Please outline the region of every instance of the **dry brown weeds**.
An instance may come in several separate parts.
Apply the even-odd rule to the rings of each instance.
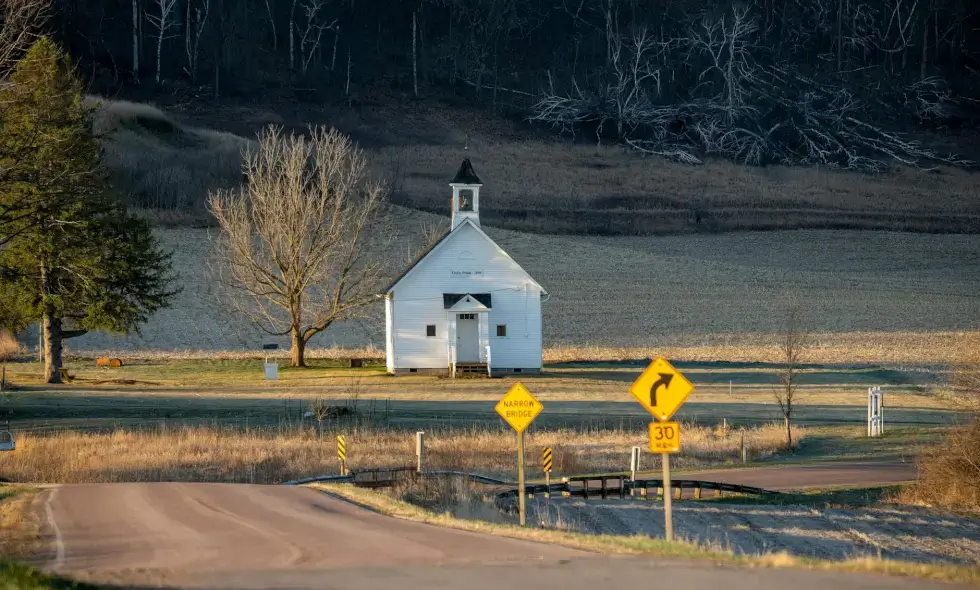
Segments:
[[[209,427],[161,428],[105,433],[62,432],[48,436],[23,434],[18,437],[18,450],[0,457],[0,475],[10,480],[28,483],[49,483],[182,481],[276,483],[308,476],[339,472],[334,439],[341,432],[346,436],[349,465],[353,470],[411,465],[415,462],[414,432],[383,429],[328,431],[320,441],[312,428],[244,431]],[[646,431],[562,429],[529,433],[527,447],[529,477],[540,476],[540,460],[543,447],[554,446],[558,473],[621,471],[627,470],[631,446],[647,446]],[[462,470],[512,477],[515,467],[515,440],[512,432],[486,428],[431,430],[426,439],[426,468]],[[735,462],[739,451],[739,432],[732,430],[724,432],[688,424],[675,466],[682,468]],[[746,444],[753,457],[763,457],[779,451],[784,443],[781,426],[769,425],[746,430]],[[655,468],[654,458],[646,458],[644,468]],[[806,431],[797,428],[795,438],[802,439]]]

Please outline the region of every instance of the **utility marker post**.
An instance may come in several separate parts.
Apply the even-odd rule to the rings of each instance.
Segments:
[[[668,421],[694,390],[693,384],[662,357],[657,357],[634,382],[629,390],[635,399],[658,420],[650,423],[650,448],[652,453],[660,453],[662,457],[665,521],[665,539],[669,542],[673,541],[672,507],[672,492],[670,482],[669,454],[679,452],[680,444],[680,432],[679,423]]]
[[[524,457],[524,432],[542,410],[544,406],[518,381],[495,406],[495,411],[517,432],[517,459],[519,510],[520,526],[526,526],[526,491]]]
[[[423,473],[424,463],[424,431],[418,431],[416,438],[417,470],[419,474]]]
[[[868,437],[876,437],[881,436],[883,429],[883,394],[879,386],[869,388],[868,397],[868,406],[867,410],[868,416]]]

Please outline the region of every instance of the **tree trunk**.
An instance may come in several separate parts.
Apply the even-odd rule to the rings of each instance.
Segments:
[[[928,15],[924,20],[923,24],[922,45],[922,50],[920,66],[920,80],[924,80],[927,76],[928,56],[928,44],[929,22]]]
[[[156,67],[156,72],[155,81],[158,86],[161,80],[161,71],[162,49],[163,42],[166,29],[165,26],[165,16],[161,15],[161,21],[157,44]]]
[[[793,447],[793,443],[791,427],[791,421],[789,415],[785,415],[784,420],[786,429],[787,441],[787,448],[792,449]]]
[[[306,342],[301,333],[299,326],[293,326],[291,330],[292,341],[291,352],[291,366],[301,368],[305,367],[305,350]]]
[[[838,6],[837,25],[836,27],[837,31],[837,69],[839,73],[842,69],[843,51],[843,24],[844,0],[839,0]]]
[[[133,79],[137,84],[139,81],[139,19],[139,6],[137,0],[132,0],[132,61]]]
[[[273,47],[274,51],[278,51],[278,39],[275,21],[269,0],[265,0],[265,4],[269,18],[271,30],[273,38]]]
[[[61,383],[60,370],[62,366],[62,346],[61,319],[55,316],[51,310],[46,310],[43,314],[42,318],[44,345],[44,367],[45,382],[51,384]]]
[[[417,62],[417,11],[413,11],[412,18],[412,57],[413,79],[413,85],[414,97],[418,98],[419,94],[418,89]]]

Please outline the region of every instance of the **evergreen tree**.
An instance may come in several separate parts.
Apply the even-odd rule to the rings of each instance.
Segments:
[[[0,131],[0,153],[19,154],[17,178],[0,198],[8,202],[26,203],[27,214],[14,224],[13,237],[0,253],[0,291],[4,296],[5,316],[42,323],[46,382],[59,383],[63,341],[97,329],[124,333],[136,329],[155,311],[168,305],[175,293],[167,287],[171,279],[170,255],[161,250],[146,221],[129,214],[122,202],[110,195],[107,173],[101,163],[102,150],[92,130],[92,110],[82,104],[82,84],[67,56],[51,40],[41,37],[18,65],[7,86],[0,90],[0,100],[5,104]]]

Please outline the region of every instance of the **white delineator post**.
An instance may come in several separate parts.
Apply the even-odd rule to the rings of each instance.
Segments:
[[[640,447],[634,446],[631,451],[630,471],[631,473],[631,482],[636,482],[637,473],[640,469]],[[632,497],[634,489],[631,486],[630,494]]]
[[[868,432],[868,437],[876,437],[881,435],[883,431],[883,395],[879,386],[869,388],[868,394],[868,406],[867,410]]]
[[[418,431],[416,437],[417,471],[419,474],[423,473],[424,461],[424,431]]]

